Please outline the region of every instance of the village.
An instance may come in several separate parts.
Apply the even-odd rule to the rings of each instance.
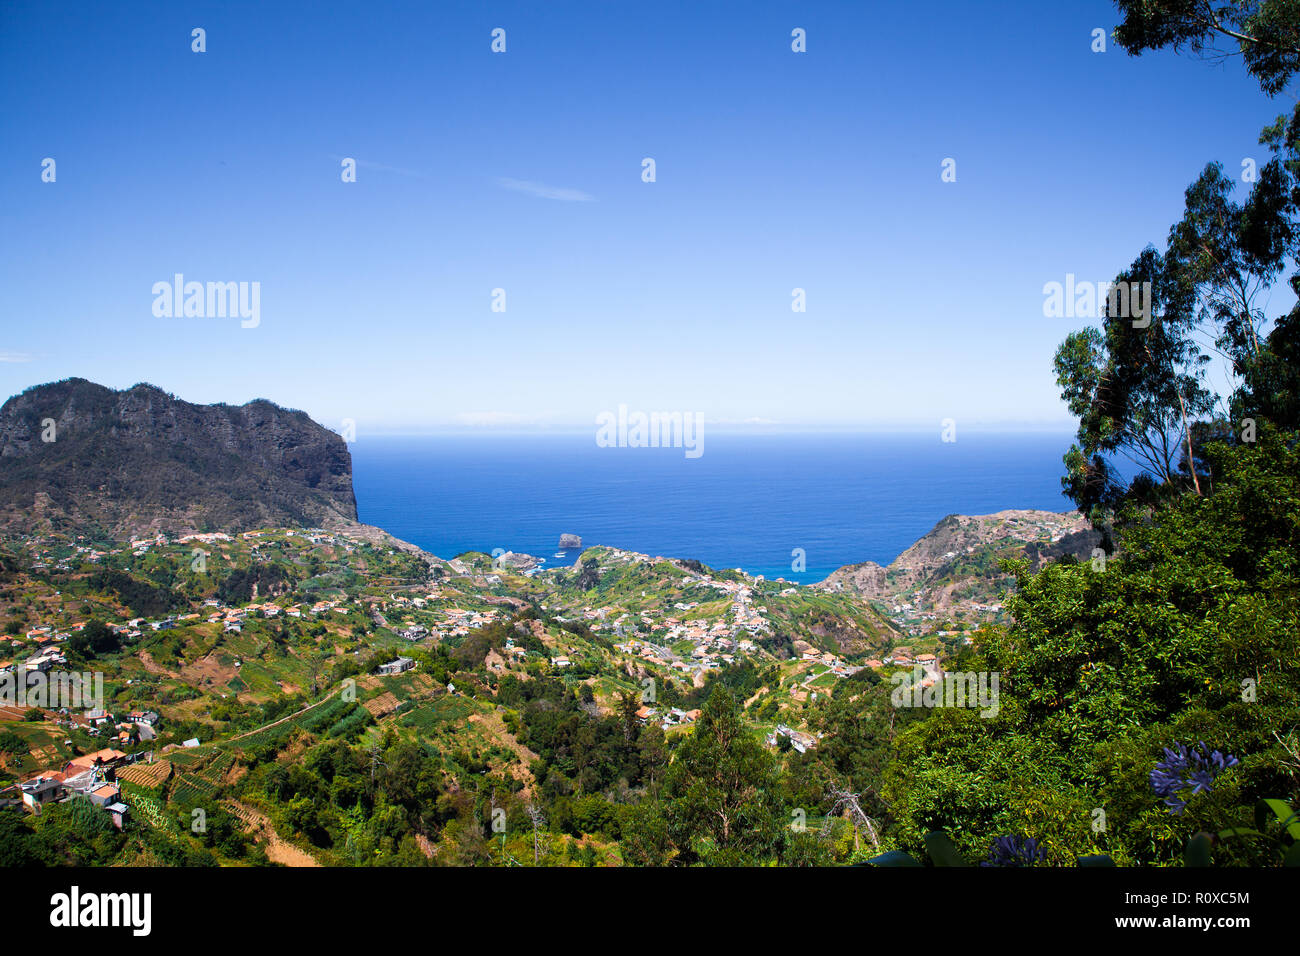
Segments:
[[[549,630],[538,625],[522,645],[515,634],[483,662],[490,675],[551,673],[572,681],[589,681],[605,667],[580,632],[600,638],[624,664],[652,675],[677,675],[690,687],[701,688],[710,674],[749,660],[761,665],[773,659],[763,645],[777,632],[769,604],[798,596],[799,588],[731,572],[713,573],[701,566],[615,549],[599,549],[609,567],[669,569],[674,580],[660,592],[614,587],[607,603],[583,602],[583,593],[557,586],[565,570],[524,568],[467,555],[440,564],[441,572],[402,581],[385,574],[367,574],[359,588],[324,590],[312,601],[295,589],[236,602],[206,596],[187,611],[103,621],[106,627],[128,648],[152,635],[196,627],[236,640],[253,624],[256,635],[276,621],[314,627],[334,619],[330,633],[367,636],[347,653],[356,656],[368,645],[383,655],[373,671],[381,678],[397,678],[420,667],[415,655],[401,644],[425,651],[444,641],[457,642],[526,606],[502,580],[507,573],[520,574],[538,585],[539,608],[553,623]],[[86,798],[109,813],[117,826],[128,811],[115,787],[118,773],[141,761],[152,762],[154,750],[144,751],[159,735],[166,721],[152,708],[115,713],[100,701],[96,706],[51,709],[44,717],[54,726],[103,741],[103,748],[41,767],[0,794],[0,799],[36,812],[46,803]],[[130,560],[181,561],[200,571],[241,545],[255,566],[319,552],[359,559],[363,543],[321,529],[267,530],[232,535],[216,532],[132,539],[117,548],[31,543],[34,563],[65,574],[80,565],[111,565]],[[796,703],[816,700],[819,691],[866,668],[918,667],[929,684],[941,675],[936,655],[898,647],[879,657],[851,662],[842,655],[800,640],[783,666],[782,684]],[[14,659],[0,662],[0,673],[56,673],[68,664],[66,645],[87,627],[85,620],[59,624],[41,623],[20,634],[6,635]],[[643,698],[635,717],[668,730],[690,728],[701,714],[698,708],[661,704],[652,695]],[[818,745],[815,735],[778,721],[765,738],[769,747],[803,753]],[[175,736],[162,750],[200,746],[199,738]],[[236,653],[233,666],[237,673],[244,662]],[[6,719],[22,719],[16,709]]]

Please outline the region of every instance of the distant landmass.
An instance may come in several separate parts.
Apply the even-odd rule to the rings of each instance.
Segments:
[[[219,530],[238,531],[273,525],[343,527],[356,524],[357,510],[352,484],[351,457],[343,438],[313,421],[307,414],[259,399],[240,406],[191,404],[146,383],[119,391],[77,378],[30,388],[0,406],[0,526],[13,531],[95,529],[117,536],[155,532]]]
[[[80,378],[30,388],[0,406],[0,530],[21,533],[98,531],[114,538],[150,534],[212,531],[237,532],[266,527],[318,527],[349,532],[439,561],[434,556],[358,521],[350,452],[342,437],[313,421],[308,415],[261,399],[240,406],[191,404],[144,383],[119,392]],[[856,598],[884,627],[915,634],[939,618],[969,626],[1003,617],[1002,600],[1012,580],[999,566],[1003,558],[1027,558],[1032,570],[1066,555],[1086,559],[1100,539],[1080,514],[1033,510],[1010,510],[982,516],[948,515],[886,567],[870,561],[842,567],[811,588]],[[871,644],[882,628],[872,621],[826,621],[826,633],[840,649],[857,648],[864,633]],[[506,551],[495,564],[521,573],[542,565],[535,556]],[[581,549],[581,537],[568,532],[560,536],[560,548]]]
[[[1032,510],[1005,510],[993,514],[976,516],[948,515],[886,567],[871,561],[841,567],[814,587],[833,592],[846,592],[914,614],[960,611],[973,612],[975,619],[997,617],[1001,609],[1001,600],[1010,582],[1010,576],[999,568],[1003,559],[1027,559],[1031,571],[1068,556],[1078,560],[1089,559],[1102,538],[1079,513]]]

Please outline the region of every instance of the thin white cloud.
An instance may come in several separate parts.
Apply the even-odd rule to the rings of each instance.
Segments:
[[[593,202],[596,198],[580,190],[563,187],[559,187],[528,181],[519,180],[511,178],[500,178],[497,183],[504,188],[529,194],[539,198],[573,202]]]
[[[20,363],[27,363],[33,360],[33,356],[28,353],[16,352],[0,351],[0,363],[9,363],[13,364]]]

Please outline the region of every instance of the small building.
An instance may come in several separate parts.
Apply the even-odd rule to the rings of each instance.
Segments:
[[[115,784],[109,783],[91,791],[86,794],[92,804],[102,807],[106,807],[111,804],[118,802],[120,795],[119,787]]]
[[[393,661],[380,665],[377,672],[382,675],[393,676],[404,672],[414,668],[415,662],[413,659],[400,656]]]
[[[115,827],[119,830],[123,828],[125,822],[129,815],[129,807],[124,803],[118,801],[107,805],[105,808],[109,814]]]
[[[22,802],[28,808],[38,812],[42,805],[60,800],[67,793],[64,784],[64,774],[57,772],[49,772],[35,777],[21,784]]]

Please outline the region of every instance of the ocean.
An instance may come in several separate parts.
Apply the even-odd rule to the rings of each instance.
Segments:
[[[573,564],[579,550],[556,556],[561,533],[580,534],[584,546],[608,545],[660,556],[697,559],[708,565],[806,583],[821,580],[838,567],[868,560],[887,564],[948,514],[983,514],[1006,509],[1071,510],[1072,504],[1061,494],[1062,457],[1071,440],[1069,434],[968,432],[945,444],[937,434],[708,434],[701,457],[686,458],[682,449],[597,447],[592,433],[364,436],[351,445],[359,518],[446,559],[471,549],[491,554],[497,548],[545,557],[548,566]],[[802,550],[804,570],[793,569]]]

